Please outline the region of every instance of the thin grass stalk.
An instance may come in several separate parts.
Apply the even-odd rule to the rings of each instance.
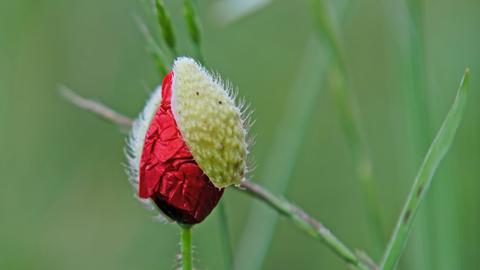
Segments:
[[[383,270],[388,270],[395,269],[409,236],[414,219],[421,204],[430,186],[436,170],[449,149],[452,143],[461,120],[466,103],[469,84],[469,70],[467,69],[463,76],[454,102],[441,127],[431,145],[418,172],[413,185],[399,217],[396,226],[384,255],[381,266]]]
[[[355,106],[352,95],[349,91],[349,77],[345,61],[345,57],[338,36],[337,27],[326,2],[323,0],[311,0],[312,14],[319,36],[324,39],[327,46],[327,50],[331,51],[334,58],[334,63],[331,67],[328,77],[329,85],[333,96],[339,110],[340,118],[340,122],[352,155],[356,173],[366,202],[366,206],[370,228],[374,241],[375,253],[379,255],[386,241],[381,219],[381,212],[378,192],[373,175],[372,163],[368,149],[359,120],[355,115]]]
[[[423,16],[423,0],[406,0],[407,4],[409,19],[408,29],[409,35],[410,65],[408,65],[411,84],[406,88],[407,104],[409,119],[410,131],[412,140],[411,159],[411,168],[415,169],[421,162],[421,158],[426,152],[432,137],[432,133],[428,97],[428,91],[427,76],[425,60],[425,50]],[[412,267],[418,269],[425,269],[432,266],[431,261],[432,248],[434,247],[431,242],[434,238],[435,227],[432,223],[434,206],[432,203],[428,203],[426,209],[426,215],[419,217],[419,225],[413,236],[413,246],[412,253],[413,257],[409,262]]]
[[[278,194],[284,194],[292,173],[295,159],[303,136],[303,132],[293,133],[291,131],[300,128],[305,124],[310,112],[314,99],[310,96],[315,93],[314,89],[309,89],[304,85],[308,80],[315,81],[316,86],[311,86],[321,88],[319,82],[323,80],[322,70],[326,67],[330,65],[330,51],[320,56],[315,56],[317,52],[308,52],[313,49],[307,49],[303,63],[298,76],[297,82],[298,86],[293,87],[291,95],[296,98],[299,104],[305,104],[298,107],[297,111],[291,112],[289,107],[285,108],[289,113],[282,117],[279,123],[276,134],[278,134],[269,151],[269,158],[266,165],[260,175],[265,179],[263,184]],[[256,207],[250,213],[244,233],[241,239],[240,245],[236,253],[234,270],[248,269],[256,270],[261,268],[272,239],[277,222],[278,216],[270,212],[266,208]],[[344,7],[345,10],[351,1],[347,1]],[[313,70],[316,73],[310,75],[306,78],[305,74],[310,74]],[[318,65],[317,59],[324,61]],[[300,94],[308,90],[307,94]],[[252,246],[254,240],[257,244]],[[298,101],[298,97],[303,98]]]
[[[417,236],[421,242],[419,246],[424,248],[425,256],[425,260],[418,257],[414,258],[415,268],[420,269],[427,268],[440,269],[454,269],[459,268],[456,260],[460,257],[459,249],[452,246],[456,240],[453,234],[459,231],[458,223],[455,217],[455,207],[457,203],[454,195],[455,183],[449,181],[440,187],[431,191],[430,199],[426,208],[427,214],[424,218]],[[416,123],[420,141],[417,147],[417,156],[414,161],[420,162],[419,157],[423,154],[427,147],[428,141],[432,134],[431,125],[431,114],[428,109],[433,109],[434,104],[429,104],[430,99],[428,93],[429,86],[425,39],[425,28],[424,24],[425,12],[425,1],[421,0],[407,0],[410,17],[411,69],[413,82],[413,86],[410,91],[415,101],[417,110],[412,123]],[[442,178],[449,179],[455,173],[451,170],[447,171],[443,170]],[[414,250],[413,253],[417,254],[420,253]],[[438,217],[442,217],[440,221]],[[418,153],[419,150],[423,152]]]
[[[166,63],[168,61],[164,51],[162,49],[157,43],[151,34],[147,26],[139,19],[137,19],[137,23],[140,30],[147,44],[147,51],[149,52],[153,59],[155,63],[157,70],[162,78],[166,75],[168,71]]]
[[[329,56],[324,57],[324,62],[320,67],[317,59],[321,59],[318,44],[315,38],[311,37],[306,48],[301,65],[296,76],[294,84],[285,100],[296,100],[296,107],[292,111],[291,106],[288,102],[283,110],[275,132],[275,136],[267,154],[267,159],[259,174],[263,185],[276,194],[284,195],[294,169],[302,141],[305,135],[306,129],[321,90],[320,83],[322,79],[320,71],[327,68]],[[247,219],[236,254],[233,269],[240,270],[246,269],[253,270],[261,269],[273,237],[278,220],[278,214],[265,206],[254,204]]]
[[[347,90],[345,74],[340,68],[336,68],[333,64],[329,74],[329,89],[331,90],[333,98],[339,111],[339,117],[347,143],[351,152],[356,174],[360,183],[361,190],[364,196],[369,223],[375,251],[374,254],[380,257],[386,242],[385,234],[381,219],[381,210],[379,197],[372,170],[372,163],[357,120],[353,109],[353,105]]]
[[[172,55],[176,56],[177,55],[176,46],[176,41],[171,19],[169,14],[165,7],[164,1],[162,0],[155,0],[155,7],[157,18],[157,22],[159,26],[164,40],[168,47],[171,51]]]

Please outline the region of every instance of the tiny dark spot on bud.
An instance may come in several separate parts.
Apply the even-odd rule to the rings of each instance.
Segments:
[[[218,104],[221,104],[219,105],[223,104],[222,101],[218,101]]]
[[[403,222],[406,223],[408,222],[411,215],[411,209],[408,209],[405,214],[404,217]]]
[[[199,94],[198,90],[196,93],[197,97]]]
[[[419,187],[417,193],[417,197],[420,197],[421,193],[422,195],[423,189],[423,185]]]

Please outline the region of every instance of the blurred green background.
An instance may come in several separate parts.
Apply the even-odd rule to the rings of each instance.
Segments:
[[[0,269],[173,269],[178,248],[177,226],[157,224],[135,199],[122,165],[125,136],[117,127],[69,104],[58,94],[58,85],[65,84],[85,96],[95,98],[132,117],[141,110],[149,91],[161,81],[136,22],[136,17],[148,24],[153,32],[158,31],[147,4],[138,0],[0,0]],[[433,132],[437,130],[451,103],[464,68],[472,68],[471,92],[465,116],[451,150],[438,171],[431,189],[414,225],[414,234],[401,261],[400,269],[477,269],[480,264],[480,217],[478,192],[480,188],[480,106],[479,80],[480,76],[480,2],[476,0],[424,0],[425,43],[430,124]],[[342,31],[352,89],[374,163],[374,173],[380,194],[385,231],[390,234],[425,150],[414,148],[417,138],[412,136],[406,92],[411,83],[408,10],[404,1],[354,0],[346,13]],[[260,172],[268,160],[271,144],[282,131],[277,128],[284,114],[299,109],[295,98],[288,98],[303,60],[313,29],[307,1],[275,0],[264,8],[230,24],[220,24],[213,6],[217,1],[198,0],[203,29],[204,50],[208,65],[238,86],[240,95],[252,105],[256,122],[251,131],[257,138],[251,154],[257,168],[252,174],[253,179],[261,183]],[[338,114],[324,80],[320,82],[320,89],[301,144],[286,196],[321,221],[350,246],[368,251],[376,259],[361,192],[345,137],[338,121]],[[347,269],[343,262],[320,243],[310,238],[281,219],[262,269]],[[216,211],[194,230],[196,266],[200,269],[223,269]],[[245,195],[229,189],[223,198],[226,203],[234,247],[238,246],[250,209],[260,204]],[[174,21],[182,53],[191,53],[179,1],[165,0]],[[319,63],[324,54],[319,48],[316,53]]]

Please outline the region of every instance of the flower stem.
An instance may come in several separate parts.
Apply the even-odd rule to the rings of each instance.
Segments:
[[[192,264],[192,226],[190,225],[181,224],[180,226],[181,230],[181,256],[182,270],[191,270],[193,269]]]
[[[452,143],[462,117],[466,102],[469,82],[469,70],[467,69],[464,74],[455,100],[440,129],[430,147],[422,165],[419,170],[416,178],[401,213],[391,239],[385,252],[382,263],[382,269],[387,270],[395,269],[399,258],[402,253],[408,238],[414,218],[424,197],[431,183],[435,171],[450,147]]]

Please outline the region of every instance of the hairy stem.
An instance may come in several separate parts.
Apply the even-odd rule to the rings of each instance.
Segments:
[[[89,99],[83,97],[77,94],[73,91],[67,87],[61,86],[60,88],[60,92],[63,97],[76,106],[87,111],[89,111],[98,116],[104,119],[114,123],[122,127],[126,128],[130,128],[133,123],[132,119],[119,113],[99,102]]]
[[[183,225],[180,225],[181,231],[181,258],[182,270],[191,270],[193,269],[192,265],[192,227],[193,226],[181,224]]]

